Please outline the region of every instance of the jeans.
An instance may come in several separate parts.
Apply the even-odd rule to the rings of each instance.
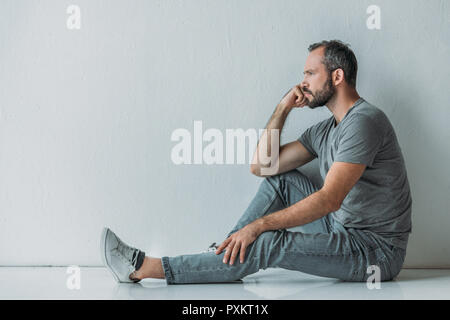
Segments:
[[[379,267],[380,281],[392,280],[400,271],[404,261],[406,250],[392,246],[371,231],[345,227],[328,215],[297,228],[298,232],[289,231],[285,229],[263,232],[246,250],[244,263],[240,263],[238,257],[232,266],[223,263],[224,251],[218,255],[213,252],[183,255],[172,257],[162,257],[162,264],[167,284],[204,283],[215,283],[235,281],[266,268],[279,268],[294,270],[313,275],[350,281],[367,281],[367,278],[374,275],[374,269],[366,269],[374,264]],[[227,237],[253,221],[263,216],[280,210],[292,205],[313,193],[319,189],[304,174],[296,169],[279,175],[264,178],[255,196],[240,219]]]

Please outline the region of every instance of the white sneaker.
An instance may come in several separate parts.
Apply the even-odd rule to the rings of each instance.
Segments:
[[[213,242],[208,248],[207,250],[201,252],[204,253],[211,252],[215,252],[218,248],[220,246],[216,245],[216,242]]]
[[[130,246],[125,243],[113,232],[108,228],[104,228],[101,235],[100,249],[103,263],[111,273],[117,282],[135,283],[141,281],[138,279],[130,279],[130,275],[136,270],[136,266],[139,254],[144,252],[140,250]]]

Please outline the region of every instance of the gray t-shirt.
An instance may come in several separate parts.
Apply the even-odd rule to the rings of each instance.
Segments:
[[[325,179],[327,172],[334,161],[364,164],[367,166],[362,176],[350,191],[337,211],[331,213],[332,217],[346,227],[351,228],[369,230],[392,245],[406,249],[409,235],[412,231],[411,220],[411,207],[412,203],[409,184],[403,156],[393,128],[389,120],[383,111],[360,98],[349,110],[337,126],[333,116],[310,127],[298,139],[311,154],[318,158],[321,177]]]

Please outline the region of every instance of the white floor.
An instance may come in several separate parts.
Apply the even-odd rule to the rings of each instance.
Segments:
[[[97,267],[80,267],[80,289],[69,289],[66,283],[75,284],[72,272],[67,274],[67,267],[0,267],[0,299],[151,299],[224,300],[295,299],[358,299],[393,299],[397,300],[406,299],[450,299],[450,269],[403,269],[395,281],[381,282],[381,288],[369,290],[366,283],[345,282],[337,280],[313,276],[294,271],[279,269],[267,269],[246,277],[242,283],[217,284],[167,285],[164,280],[147,279],[137,284],[117,284],[105,268]]]

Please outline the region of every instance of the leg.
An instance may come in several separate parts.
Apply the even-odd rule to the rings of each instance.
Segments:
[[[292,170],[276,176],[269,177],[263,180],[254,198],[247,209],[234,228],[229,233],[227,237],[241,228],[262,216],[282,209],[292,205],[319,190],[305,175],[297,170]],[[160,259],[150,257],[146,257],[143,266],[133,274],[133,278],[140,279],[149,277],[154,278],[164,278],[163,263]],[[301,230],[306,233],[327,233],[331,232],[332,226],[331,216],[327,216],[300,227]]]
[[[140,280],[146,278],[151,278],[164,279],[165,277],[161,259],[152,257],[145,257],[144,261],[141,267],[130,275],[130,278],[133,279]]]
[[[262,182],[255,196],[246,210],[235,226],[228,234],[226,238],[246,225],[263,216],[288,207],[303,199],[319,189],[302,173],[295,169],[288,172],[278,175],[265,178]],[[332,228],[331,216],[327,216],[300,227],[301,231],[305,233],[329,233]]]
[[[369,275],[366,271],[368,266],[377,265],[381,272],[381,281],[390,280],[395,273],[383,249],[376,242],[362,243],[343,228],[328,234],[324,233],[318,233],[314,234],[281,230],[265,232],[247,248],[245,260],[242,264],[238,261],[231,266],[222,262],[224,254],[206,253],[162,258],[162,263],[167,283],[171,284],[192,283],[208,283],[227,282],[239,279],[263,269],[270,268],[281,268],[298,271],[319,276],[339,279],[347,281],[365,281]]]
[[[369,265],[379,265],[381,272],[381,280],[388,280],[393,278],[399,271],[404,258],[404,253],[380,243],[368,233],[350,228],[348,230],[338,223],[331,220],[327,216],[304,226],[304,232],[290,232],[286,230],[281,230],[266,232],[260,235],[257,240],[247,248],[245,262],[241,265],[238,260],[232,267],[222,262],[224,254],[205,253],[172,257],[164,257],[160,259],[146,257],[142,268],[137,271],[139,280],[146,277],[165,278],[168,284],[183,283],[198,283],[227,282],[239,279],[245,276],[270,267],[278,267],[328,277],[351,281],[364,281],[367,277],[366,270]],[[304,175],[295,170],[278,176],[268,178],[263,181],[256,196],[236,226],[230,234],[261,216],[278,210],[299,201],[316,190]]]
[[[316,191],[317,189],[309,179],[303,174],[296,170],[293,170],[286,173],[264,179],[256,195],[243,215],[235,227],[229,234],[233,233],[249,223],[262,216],[287,207],[301,200]],[[126,268],[121,268],[121,264],[123,253],[121,250],[115,250],[119,243],[123,244],[119,248],[128,247],[111,231],[109,231],[110,239],[108,248],[105,234],[102,235],[103,239],[102,241],[103,245],[102,254],[104,258],[104,262],[116,275],[120,275],[120,281],[137,280],[149,277],[154,278],[164,278],[163,268],[161,259],[150,257],[145,257],[143,263],[136,263],[132,258],[132,253],[126,254],[129,264]],[[318,232],[329,233],[331,228],[329,218],[325,217],[301,227],[303,231],[311,233]],[[127,251],[134,252],[136,248],[131,248]]]

